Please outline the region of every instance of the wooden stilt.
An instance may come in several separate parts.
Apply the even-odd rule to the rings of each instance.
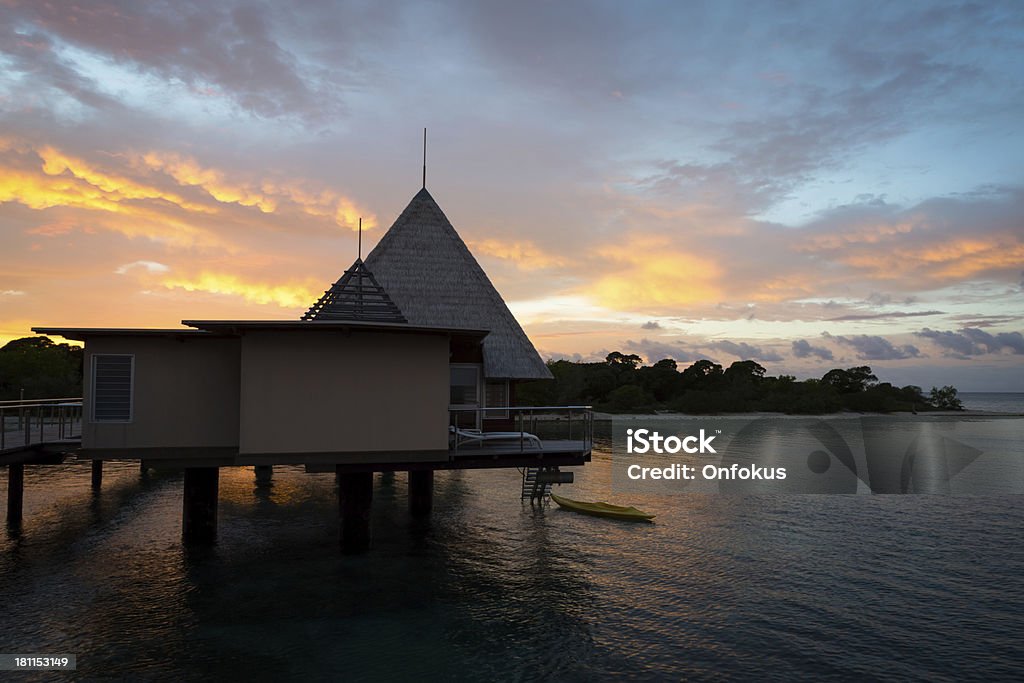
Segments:
[[[371,539],[370,520],[372,504],[373,480],[373,472],[338,472],[339,494],[339,504],[341,519],[340,543],[342,551],[347,554],[363,553],[369,548]]]
[[[102,486],[103,470],[103,460],[93,460],[91,464],[91,486],[94,491],[100,490]]]
[[[184,475],[183,515],[183,539],[186,543],[207,544],[215,542],[217,534],[217,517],[219,474],[219,468],[213,467],[185,468]]]
[[[21,524],[23,513],[24,469],[24,464],[10,464],[8,467],[8,489],[7,512],[7,522],[8,526],[16,527]]]
[[[273,471],[273,465],[259,465],[254,467],[256,482],[259,484],[268,484],[272,481]]]
[[[432,509],[432,499],[434,472],[430,470],[409,471],[409,487],[408,496],[410,514],[415,517],[424,517],[429,516]]]

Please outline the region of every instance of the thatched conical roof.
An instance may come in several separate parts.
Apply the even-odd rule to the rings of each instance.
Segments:
[[[336,283],[303,315],[302,320],[366,321],[371,322],[406,323],[407,321],[386,291],[377,281],[361,259],[357,259]]]
[[[551,374],[532,344],[472,254],[425,187],[412,200],[364,261],[410,324],[472,328],[490,331],[483,343],[484,375],[489,378],[530,379],[550,378]]]

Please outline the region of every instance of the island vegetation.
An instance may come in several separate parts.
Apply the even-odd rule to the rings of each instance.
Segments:
[[[934,388],[927,394],[918,386],[897,387],[880,381],[869,366],[830,370],[820,378],[799,381],[791,375],[768,376],[764,367],[752,360],[736,361],[727,368],[710,360],[699,360],[681,371],[674,360],[666,358],[646,367],[638,355],[612,352],[601,362],[548,361],[554,379],[531,382],[518,386],[516,402],[520,405],[592,405],[598,410],[615,413],[637,413],[663,410],[693,414],[757,412],[775,412],[791,414],[823,414],[843,411],[876,412],[962,410],[962,405],[953,386]]]
[[[38,336],[13,340],[0,348],[0,400],[36,399],[78,397],[82,395],[83,348],[64,343],[58,344],[46,337]]]

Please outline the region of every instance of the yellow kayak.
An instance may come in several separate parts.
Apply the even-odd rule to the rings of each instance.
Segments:
[[[650,521],[656,516],[631,507],[618,506],[602,502],[593,503],[577,501],[551,494],[551,498],[561,507],[578,513],[629,521]]]

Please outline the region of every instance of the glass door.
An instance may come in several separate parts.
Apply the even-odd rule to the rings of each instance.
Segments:
[[[480,429],[480,388],[481,366],[477,364],[450,364],[450,405],[453,424],[460,428]]]

